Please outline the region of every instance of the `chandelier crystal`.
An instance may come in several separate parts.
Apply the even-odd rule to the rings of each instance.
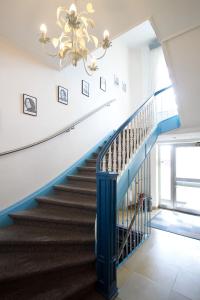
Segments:
[[[69,9],[66,7],[57,7],[57,20],[56,24],[61,28],[61,34],[57,37],[50,38],[47,34],[47,27],[45,24],[41,24],[40,29],[40,35],[39,42],[45,45],[51,45],[54,49],[54,53],[48,53],[50,56],[59,58],[60,62],[60,67],[65,67],[69,61],[73,66],[77,66],[78,61],[82,60],[84,64],[85,69],[88,75],[92,75],[98,68],[97,61],[105,56],[107,49],[111,47],[111,42],[109,38],[109,33],[106,29],[103,34],[103,38],[100,44],[97,37],[89,33],[89,29],[95,28],[95,23],[88,15],[95,13],[92,3],[88,3],[86,6],[86,11],[78,13],[76,5],[72,3]],[[100,45],[103,50],[103,54],[99,57],[94,57],[94,55],[90,54],[92,50],[97,49]]]

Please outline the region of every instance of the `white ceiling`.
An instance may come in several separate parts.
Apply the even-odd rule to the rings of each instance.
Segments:
[[[141,24],[135,27],[127,32],[121,36],[121,40],[130,48],[132,49],[146,44],[150,44],[152,41],[156,39],[156,35],[149,21],[146,21]]]
[[[94,18],[96,22],[96,26],[95,33],[100,37],[103,30],[107,28],[110,32],[112,38],[116,37],[149,19],[153,16],[161,37],[164,38],[186,27],[196,24],[199,20],[200,0],[192,0],[192,6],[189,0],[112,0],[93,0],[92,2],[96,11]],[[0,36],[4,37],[17,46],[21,48],[34,57],[42,62],[48,63],[49,65],[53,65],[53,59],[48,58],[41,49],[41,46],[38,42],[38,38],[39,28],[41,23],[47,23],[50,36],[54,36],[57,31],[56,20],[56,8],[61,5],[69,5],[73,2],[68,0],[9,0],[0,0]],[[86,0],[77,0],[78,9],[82,10],[88,1]]]

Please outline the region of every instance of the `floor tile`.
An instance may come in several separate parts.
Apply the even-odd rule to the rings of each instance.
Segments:
[[[191,299],[184,296],[174,291],[171,291],[170,296],[169,294],[169,299],[167,300],[191,300]]]
[[[184,296],[189,298],[193,300],[200,300],[200,279],[198,275],[188,272],[184,271],[186,272],[180,272],[177,277],[176,281],[174,285],[173,290]]]
[[[139,274],[133,272],[127,280],[125,284],[123,286],[119,291],[119,297],[123,300],[167,300],[168,298],[168,293],[158,285],[154,282],[150,280]]]

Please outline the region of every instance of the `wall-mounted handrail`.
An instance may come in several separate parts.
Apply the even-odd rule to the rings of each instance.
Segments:
[[[119,134],[143,109],[147,104],[153,97],[158,95],[169,89],[173,87],[173,85],[168,86],[154,93],[138,108],[115,132],[112,136],[104,146],[100,152],[97,159],[96,167],[96,171],[99,172],[101,171],[101,163],[103,158],[110,147]]]
[[[97,108],[93,110],[87,114],[73,122],[63,129],[45,138],[38,141],[22,147],[16,148],[6,151],[0,153],[0,156],[3,156],[11,154],[24,150],[28,149],[46,142],[55,138],[65,133],[67,133],[74,129],[75,127],[76,126],[87,119],[91,116],[99,111],[105,107],[109,106],[118,99],[113,98],[115,99],[110,100]]]

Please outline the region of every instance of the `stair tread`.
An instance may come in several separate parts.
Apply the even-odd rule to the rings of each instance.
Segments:
[[[36,297],[31,298],[37,300],[43,300],[47,299],[51,300],[60,299],[66,299],[70,297],[72,297],[77,294],[81,291],[85,290],[90,286],[95,284],[97,279],[96,276],[96,272],[88,272],[83,275],[82,273],[77,276],[73,276],[70,281],[71,281],[70,284],[66,283],[64,284],[61,280],[60,285],[60,286],[53,288],[51,288],[47,291]]]
[[[0,244],[6,244],[4,243],[13,244],[11,243],[20,244],[46,244],[61,243],[65,243],[69,244],[76,243],[78,244],[83,243],[94,242],[94,234],[89,232],[84,234],[83,232],[79,233],[74,231],[55,231],[49,230],[45,228],[38,228],[34,226],[11,225],[11,226],[1,229],[0,230]]]
[[[79,224],[94,224],[94,217],[88,214],[89,215],[82,214],[80,215],[75,212],[68,212],[67,210],[63,210],[62,208],[58,211],[59,210],[45,209],[37,207],[32,209],[31,209],[14,213],[10,214],[11,217],[18,218],[34,219],[37,220],[53,222],[64,223],[70,223],[68,222]]]
[[[10,253],[9,254],[5,253],[1,254],[0,261],[0,282],[9,280],[18,279],[25,276],[32,275],[39,273],[61,269],[65,268],[69,268],[90,263],[95,262],[96,258],[95,255],[89,252],[87,253],[59,253],[59,255],[56,253],[34,253]]]
[[[42,203],[47,203],[57,205],[69,206],[73,207],[96,210],[96,202],[93,201],[92,203],[88,201],[83,201],[85,202],[78,200],[80,201],[76,201],[73,199],[69,200],[56,198],[57,197],[44,196],[42,197],[38,197],[37,200]]]
[[[96,171],[96,167],[86,166],[82,166],[77,168],[79,169],[77,170],[83,170]]]
[[[92,176],[80,175],[71,175],[67,177],[67,178],[71,180],[76,180],[87,181],[96,182],[96,176]]]
[[[89,287],[93,287],[96,282],[96,275],[95,268],[88,268],[87,272],[84,273],[84,277],[82,272],[72,274],[66,278],[67,272],[60,271],[56,276],[49,276],[48,281],[42,280],[37,279],[42,277],[39,274],[36,281],[32,280],[31,282],[25,278],[23,281],[27,283],[20,286],[16,286],[16,289],[13,290],[12,288],[9,289],[1,295],[1,299],[8,299],[23,300],[27,299],[31,300],[41,300],[70,299],[75,296],[75,297],[85,290]]]
[[[59,189],[63,189],[67,191],[67,190],[71,191],[80,192],[87,192],[91,193],[96,194],[96,189],[92,188],[88,188],[82,187],[73,186],[72,184],[68,184],[64,185],[60,184],[61,185],[55,185],[54,187]]]
[[[105,296],[104,298],[101,294],[94,290],[94,291],[89,294],[86,295],[81,298],[81,300],[105,300]]]

